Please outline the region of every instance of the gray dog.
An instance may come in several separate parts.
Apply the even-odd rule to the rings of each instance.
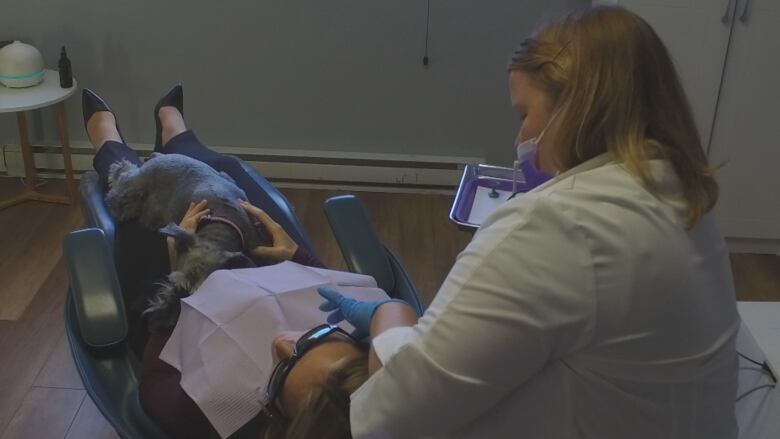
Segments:
[[[218,172],[205,163],[180,154],[154,154],[140,167],[125,160],[113,164],[108,171],[109,192],[106,196],[106,203],[111,213],[118,222],[136,219],[145,227],[173,237],[176,243],[177,262],[145,312],[150,318],[150,327],[169,327],[174,325],[178,315],[178,300],[191,294],[214,271],[220,269],[254,267],[255,263],[243,253],[263,244],[268,244],[268,239],[264,239],[258,226],[240,206],[237,200],[247,200],[246,195],[227,174]],[[177,225],[188,209],[190,202],[198,202],[205,199],[212,214],[200,220],[197,232],[193,235]]]

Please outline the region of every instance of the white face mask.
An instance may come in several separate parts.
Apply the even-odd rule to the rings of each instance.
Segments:
[[[536,152],[538,151],[539,137],[535,137],[519,143],[516,147],[516,159],[514,162],[515,169],[522,163],[529,160],[535,160]]]
[[[536,158],[539,144],[544,134],[554,118],[553,116],[539,135],[535,137],[522,142],[516,146],[517,158],[514,163],[513,194],[518,192],[517,184],[518,174],[518,168],[522,171],[525,182],[525,191],[530,190],[540,185],[553,178],[553,175],[536,167]]]
[[[521,163],[529,159],[534,157],[538,149],[538,146],[546,131],[550,125],[554,117],[553,116],[539,135],[524,141],[516,145],[517,158],[515,164],[516,168]]]

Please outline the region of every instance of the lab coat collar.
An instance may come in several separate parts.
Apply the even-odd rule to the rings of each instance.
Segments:
[[[537,192],[541,191],[575,175],[595,169],[615,161],[614,153],[608,151],[590,159],[570,169],[563,173],[556,175],[555,177],[541,185],[535,188],[530,192]]]

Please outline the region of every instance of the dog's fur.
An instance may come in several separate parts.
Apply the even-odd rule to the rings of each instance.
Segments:
[[[239,205],[237,200],[247,200],[246,195],[227,174],[218,172],[204,163],[180,154],[162,154],[154,153],[141,167],[125,160],[113,164],[108,171],[109,190],[106,196],[106,203],[111,213],[118,222],[136,219],[145,227],[173,237],[176,243],[176,264],[151,301],[149,308],[143,313],[148,315],[151,327],[172,327],[178,317],[179,299],[190,295],[214,270],[230,268],[242,268],[255,266],[254,262],[244,254],[259,244],[269,244],[255,223]],[[190,202],[196,203],[205,199],[212,215],[228,218],[241,229],[244,239],[243,249],[238,233],[229,225],[218,222],[208,222],[200,226],[196,234],[190,234],[177,225],[188,209]]]

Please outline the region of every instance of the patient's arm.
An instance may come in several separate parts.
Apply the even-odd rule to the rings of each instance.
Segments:
[[[258,258],[269,258],[273,260],[280,261],[290,260],[302,265],[325,268],[324,264],[318,259],[312,255],[304,248],[298,245],[289,235],[284,228],[263,211],[247,202],[241,201],[240,205],[247,213],[258,221],[271,235],[273,241],[271,246],[259,246],[252,250],[252,255]]]
[[[382,333],[392,328],[404,326],[409,327],[417,323],[418,317],[415,311],[408,304],[400,302],[388,302],[378,307],[371,320],[370,334],[372,339]],[[369,354],[369,362],[368,367],[370,376],[382,368],[382,364],[372,345]]]
[[[176,247],[174,238],[170,236],[166,236],[166,245],[168,253],[170,267],[170,271],[175,271],[176,263],[177,257],[176,259],[176,254],[175,247]]]
[[[187,232],[193,234],[197,231],[197,227],[198,223],[202,217],[210,213],[210,209],[208,209],[206,200],[203,200],[197,203],[190,202],[188,209],[180,222],[179,226]],[[175,239],[169,235],[166,240],[171,271],[175,271],[176,263],[176,246]]]
[[[313,267],[327,268],[318,258],[310,254],[308,250],[300,245],[292,257],[290,261],[303,265]]]
[[[281,225],[276,222],[267,214],[262,210],[245,201],[240,201],[240,206],[251,216],[261,223],[264,228],[271,234],[272,242],[272,246],[258,246],[251,250],[252,255],[256,257],[263,257],[278,261],[292,260],[299,248],[298,244],[289,236]]]

